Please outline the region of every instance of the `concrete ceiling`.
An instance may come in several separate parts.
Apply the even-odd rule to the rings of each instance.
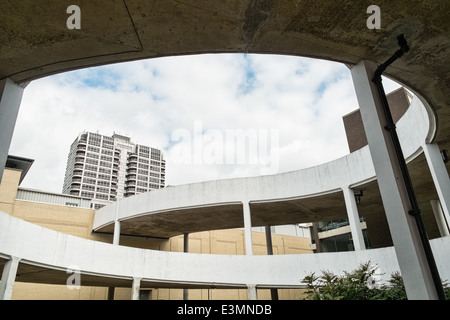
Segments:
[[[121,221],[121,235],[127,235],[151,237],[164,239],[183,234],[212,230],[239,228],[244,227],[242,204],[231,204],[165,211],[160,213],[153,213],[127,219]],[[252,224],[254,227],[270,225],[272,226],[320,221],[326,221],[336,219],[346,219],[347,215],[342,191],[332,194],[316,197],[269,202],[255,203],[250,203]],[[111,224],[98,229],[97,232],[113,233],[115,227]]]

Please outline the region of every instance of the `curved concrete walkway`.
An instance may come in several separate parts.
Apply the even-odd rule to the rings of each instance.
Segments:
[[[273,175],[212,181],[170,187],[119,200],[98,210],[95,215],[93,230],[100,232],[113,232],[115,220],[121,222],[121,233],[167,238],[182,234],[211,230],[244,227],[242,203],[250,202],[252,226],[279,225],[331,220],[336,213],[337,208],[343,210],[346,219],[343,191],[376,179],[369,148],[365,147],[342,158],[310,168]],[[416,96],[407,111],[397,125],[405,156],[409,162],[422,152],[422,145],[433,135],[434,119],[429,119],[427,109]],[[285,208],[288,203],[297,203],[299,207],[295,210]],[[365,216],[371,212],[364,211]]]

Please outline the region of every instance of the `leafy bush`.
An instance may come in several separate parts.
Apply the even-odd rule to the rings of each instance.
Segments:
[[[399,273],[393,273],[387,284],[381,285],[377,280],[377,267],[372,265],[370,261],[362,264],[358,268],[349,273],[345,271],[343,276],[339,276],[327,271],[322,271],[322,276],[317,276],[313,273],[305,277],[302,282],[307,285],[306,300],[406,300],[407,298],[402,278]],[[444,287],[447,297],[450,297],[450,289],[445,283]]]

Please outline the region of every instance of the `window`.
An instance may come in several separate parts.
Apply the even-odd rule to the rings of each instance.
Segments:
[[[151,166],[150,165],[150,169],[153,171],[160,172],[160,168],[159,167]]]
[[[106,167],[110,168],[112,164],[111,162],[100,161],[100,166],[105,167]]]
[[[96,181],[95,179],[89,178],[83,178],[83,183],[94,184],[95,186]]]
[[[88,151],[92,151],[98,153],[99,153],[100,150],[101,149],[93,146],[88,146]]]
[[[95,186],[91,185],[86,185],[85,183],[82,187],[83,190],[94,191],[95,191]]]
[[[109,180],[110,180],[111,176],[109,175],[103,174],[99,174],[98,177],[98,179]]]
[[[99,157],[99,155],[97,154],[88,152],[87,155],[87,157],[95,159],[98,159]]]
[[[101,187],[97,187],[97,192],[106,193],[108,194],[109,193],[109,189],[107,188]]]
[[[147,176],[149,172],[146,170],[138,169],[138,174],[142,174]]]
[[[147,176],[139,175],[138,174],[138,179],[144,181],[148,181]]]
[[[98,164],[98,160],[92,159],[91,158],[87,158],[86,161],[86,163],[91,164],[97,165]]]
[[[84,176],[89,177],[95,178],[96,177],[96,173],[95,172],[87,171],[84,173]]]
[[[148,187],[148,183],[146,182],[141,181],[137,181],[137,185],[143,187]]]
[[[90,199],[94,198],[94,193],[92,192],[81,191],[80,195],[81,197],[92,198]]]
[[[103,154],[112,156],[113,154],[114,153],[110,150],[102,149],[102,152],[101,153]]]
[[[98,180],[97,183],[98,186],[109,187],[110,185],[110,183],[108,181]]]
[[[85,170],[96,171],[97,171],[97,166],[90,165],[86,164],[85,166]]]
[[[100,167],[99,170],[99,172],[109,174],[111,174],[111,170],[110,168]]]
[[[95,197],[96,199],[107,200],[108,200],[108,195],[106,194],[97,193]]]
[[[139,162],[138,167],[144,169],[148,169],[149,166],[145,164],[140,163]]]

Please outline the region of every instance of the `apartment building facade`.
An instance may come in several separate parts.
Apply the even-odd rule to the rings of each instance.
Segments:
[[[161,150],[146,146],[133,143],[129,137],[117,134],[107,136],[91,132],[81,132],[71,145],[68,157],[63,188],[63,193],[92,199],[93,208],[98,209],[112,201],[140,193],[162,188],[165,186],[165,169],[166,163]]]

